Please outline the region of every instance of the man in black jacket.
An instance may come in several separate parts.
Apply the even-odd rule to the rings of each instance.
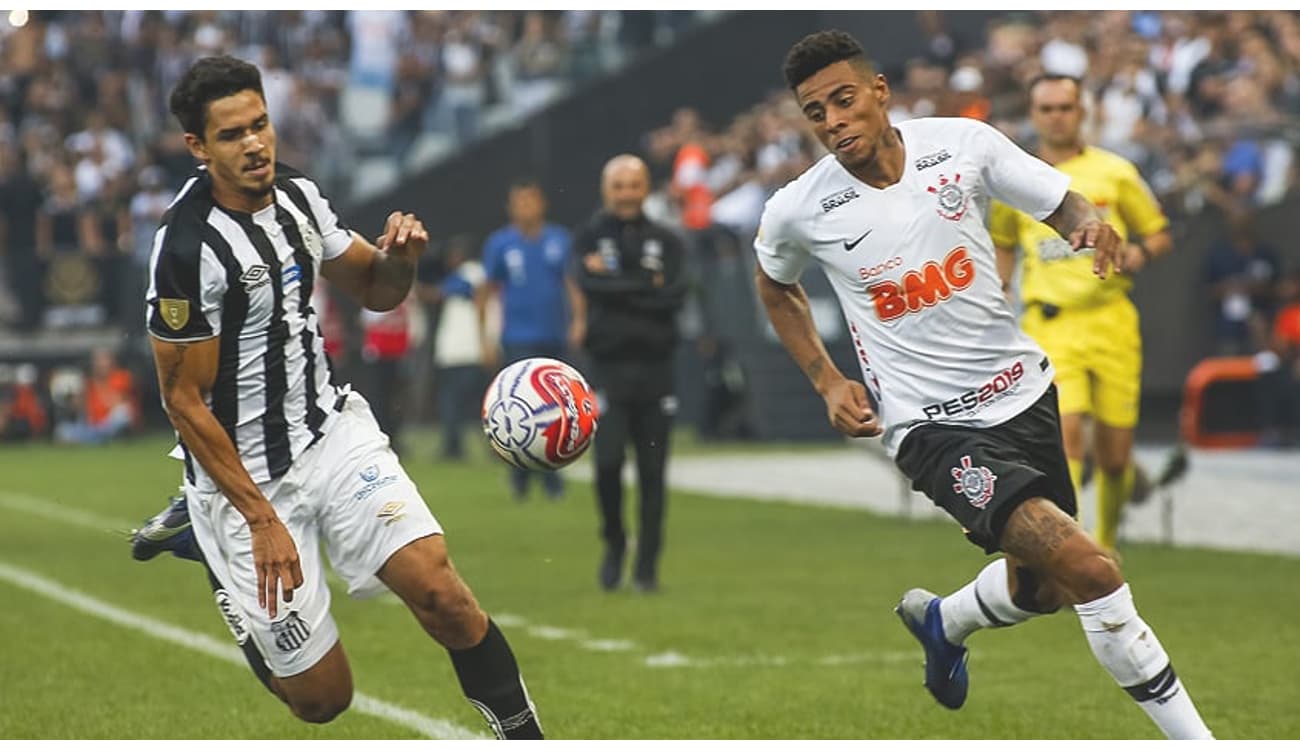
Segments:
[[[684,250],[681,239],[668,229],[646,219],[641,207],[649,192],[649,171],[642,160],[626,153],[609,160],[602,173],[603,208],[577,233],[574,244],[577,282],[587,299],[587,324],[584,345],[590,360],[589,370],[602,402],[599,432],[595,440],[597,492],[606,551],[598,573],[601,586],[610,591],[620,586],[626,549],[621,473],[627,439],[635,445],[639,490],[640,519],[633,576],[636,588],[644,592],[657,591],[657,563],[661,547],[665,504],[665,468],[672,417],[676,410],[673,364],[677,340],[676,313],[685,299]]]

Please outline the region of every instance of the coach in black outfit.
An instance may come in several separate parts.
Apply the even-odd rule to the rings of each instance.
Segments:
[[[587,325],[584,343],[589,360],[589,373],[601,400],[600,428],[595,438],[596,482],[605,552],[599,571],[600,586],[610,591],[620,586],[626,550],[621,473],[628,438],[635,446],[639,491],[640,521],[633,576],[636,588],[647,593],[658,589],[657,564],[662,542],[665,505],[665,468],[672,417],[676,411],[672,362],[677,341],[676,314],[685,299],[684,248],[681,239],[670,230],[645,218],[641,207],[649,192],[649,172],[642,159],[626,154],[611,158],[602,171],[602,195],[604,206],[575,236],[576,278],[587,299]]]

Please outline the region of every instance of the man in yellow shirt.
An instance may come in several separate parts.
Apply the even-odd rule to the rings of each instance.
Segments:
[[[1127,243],[1121,262],[1122,273],[1099,279],[1092,273],[1093,259],[1089,252],[1074,253],[1053,229],[1007,206],[995,203],[990,216],[990,232],[998,251],[998,265],[1004,288],[1009,290],[1018,245],[1023,254],[1022,296],[1024,304],[1023,328],[1046,351],[1056,370],[1064,446],[1075,487],[1079,487],[1086,450],[1084,420],[1089,415],[1094,419],[1094,455],[1099,474],[1096,536],[1101,546],[1114,551],[1121,507],[1132,491],[1135,471],[1131,458],[1135,425],[1138,419],[1142,351],[1137,310],[1128,296],[1132,275],[1172,248],[1167,219],[1135,167],[1120,156],[1083,143],[1080,133],[1084,114],[1079,80],[1067,76],[1045,75],[1037,77],[1029,87],[1031,121],[1039,137],[1037,156],[1072,178],[1071,189],[1087,197]]]

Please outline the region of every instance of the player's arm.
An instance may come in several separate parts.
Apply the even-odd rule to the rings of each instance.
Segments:
[[[587,326],[587,304],[586,297],[570,273],[566,273],[564,280],[565,289],[569,304],[570,319],[568,333],[568,344],[571,351],[576,352],[581,349],[585,341]]]
[[[293,590],[304,583],[296,546],[272,507],[247,472],[230,437],[205,402],[217,375],[220,349],[220,336],[197,341],[174,342],[155,337],[151,338],[163,405],[170,420],[187,449],[214,481],[223,494],[246,520],[252,539],[254,562],[257,570],[259,603],[274,619],[278,608],[277,586],[283,593],[285,601],[292,601]]]
[[[417,263],[427,246],[428,234],[420,220],[413,215],[395,211],[389,215],[383,232],[377,240],[378,246],[372,244],[354,231],[351,244],[338,256],[322,264],[322,275],[368,309],[381,312],[396,308],[408,295],[415,275]]]
[[[1063,238],[1067,240],[1076,252],[1083,248],[1094,249],[1094,260],[1093,271],[1100,278],[1106,278],[1111,268],[1122,269],[1121,255],[1124,245],[1115,229],[1104,222],[1093,204],[1080,194],[1071,190],[1066,193],[1057,209],[1042,221],[1050,226]]]
[[[973,129],[976,141],[984,147],[982,172],[992,197],[1022,211],[1050,226],[1077,251],[1084,247],[1094,250],[1093,272],[1104,279],[1112,266],[1119,267],[1119,256],[1123,244],[1114,228],[1104,223],[1095,207],[1080,194],[1068,189],[1070,178],[1017,146],[1005,135],[991,126],[975,121],[968,121],[963,126]]]
[[[869,437],[879,435],[881,430],[867,400],[865,388],[862,383],[848,379],[832,361],[815,326],[806,294],[800,283],[786,284],[775,281],[759,266],[755,278],[757,290],[769,318],[783,345],[827,404],[829,421],[839,432],[852,437]]]

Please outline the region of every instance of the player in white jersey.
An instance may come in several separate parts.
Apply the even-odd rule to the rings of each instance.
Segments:
[[[1050,225],[1075,248],[1095,248],[1095,272],[1103,277],[1118,265],[1120,240],[1086,199],[1068,189],[1069,179],[981,122],[963,119],[923,119],[892,126],[888,120],[889,86],[874,70],[857,41],[841,31],[812,33],[790,49],[785,64],[786,79],[818,140],[832,152],[768,200],[756,240],[758,293],[782,342],[824,399],[832,426],[849,437],[883,436],[887,450],[914,485],[961,523],[970,540],[989,553],[1004,553],[957,593],[941,598],[923,589],[908,590],[896,610],[926,652],[926,687],[944,707],[960,708],[968,691],[965,638],[981,628],[1009,626],[1072,604],[1097,659],[1170,738],[1211,738],[1153,631],[1139,616],[1118,566],[1077,523],[1075,500],[1063,451],[1051,364],[1019,327],[1003,294],[985,218],[990,197],[1014,205]],[[850,328],[865,384],[845,377],[832,362],[813,324],[799,277],[809,260],[816,261],[834,289]]]
[[[332,616],[321,551],[357,596],[385,586],[403,600],[424,630],[447,650],[466,696],[500,738],[541,739],[541,729],[509,645],[452,566],[440,526],[399,463],[363,397],[333,383],[310,293],[318,273],[369,310],[391,310],[407,296],[428,233],[414,214],[392,213],[376,246],[342,226],[313,182],[275,163],[276,134],[267,114],[258,68],[230,57],[208,57],[196,61],[178,83],[169,100],[191,153],[203,166],[168,210],[156,238],[151,264],[148,323],[164,406],[178,434],[186,463],[185,502],[162,513],[158,525],[174,531],[192,527],[198,549],[188,556],[203,561],[219,605],[257,678],[304,722],[328,722],[349,706],[353,695],[351,670]],[[169,539],[174,551],[183,532]]]

